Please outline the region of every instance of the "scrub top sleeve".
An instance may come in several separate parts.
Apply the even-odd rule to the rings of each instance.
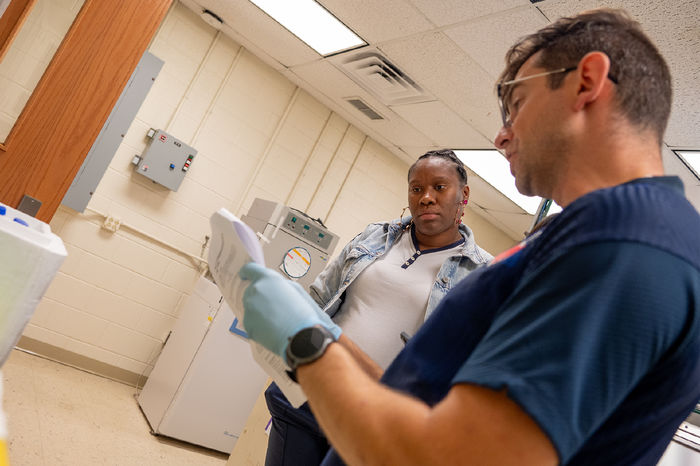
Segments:
[[[499,311],[486,335],[454,377],[452,383],[471,383],[498,390],[505,387],[509,396],[538,423],[557,449],[561,462],[566,462],[582,444],[604,421],[646,372],[673,342],[684,324],[685,315],[675,315],[667,309],[688,309],[678,272],[686,265],[677,257],[654,248],[636,243],[609,242],[581,246],[541,267],[523,281]]]

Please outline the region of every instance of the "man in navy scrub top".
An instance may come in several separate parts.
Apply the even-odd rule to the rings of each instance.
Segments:
[[[451,290],[378,381],[368,376],[343,345],[335,343],[336,327],[310,298],[277,273],[250,263],[241,270],[241,277],[251,281],[245,293],[245,327],[252,338],[286,359],[309,400],[310,406],[333,447],[322,464],[453,465],[656,464],[676,430],[700,398],[700,216],[685,199],[679,178],[664,176],[660,149],[671,107],[671,78],[665,61],[635,21],[622,11],[605,9],[560,19],[515,44],[506,55],[506,67],[496,85],[503,121],[494,143],[508,159],[520,193],[554,199],[564,211],[525,242],[469,275]]]

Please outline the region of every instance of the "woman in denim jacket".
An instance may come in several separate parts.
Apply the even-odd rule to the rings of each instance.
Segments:
[[[408,172],[410,216],[388,223],[373,223],[346,245],[338,256],[327,266],[310,287],[310,296],[344,329],[339,342],[351,350],[356,359],[378,379],[408,339],[428,317],[445,294],[458,282],[474,269],[490,260],[492,256],[475,243],[472,231],[460,222],[470,195],[465,167],[451,150],[427,152],[413,164]],[[265,393],[268,407],[272,416],[272,426],[268,443],[266,466],[308,466],[320,464],[328,448],[327,441],[306,404],[298,409],[292,408],[276,385],[272,384]]]

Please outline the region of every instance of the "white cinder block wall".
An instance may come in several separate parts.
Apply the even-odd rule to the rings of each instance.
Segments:
[[[328,227],[341,236],[339,249],[369,222],[396,218],[406,203],[406,164],[227,37],[214,31],[191,11],[176,3],[167,15],[149,50],[166,63],[93,197],[84,215],[61,206],[50,226],[65,241],[69,256],[23,335],[136,374],[147,374],[178,313],[178,306],[190,292],[199,274],[196,262],[124,226],[113,234],[101,228],[103,218],[94,211],[110,215],[193,256],[202,255],[210,215],[223,205],[240,216],[246,213],[255,196],[286,203],[324,220]],[[129,161],[144,150],[148,128],[161,128],[200,150],[178,192],[172,192],[134,173]],[[510,238],[483,220],[476,230],[477,238],[488,239],[494,253],[513,244]]]

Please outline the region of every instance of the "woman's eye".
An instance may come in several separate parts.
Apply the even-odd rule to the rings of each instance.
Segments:
[[[438,185],[434,188],[438,191],[442,191],[446,189],[448,187],[445,185]]]

